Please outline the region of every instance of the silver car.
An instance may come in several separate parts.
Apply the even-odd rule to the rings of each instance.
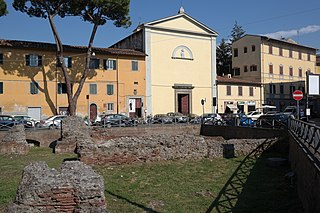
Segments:
[[[36,123],[36,127],[41,128],[59,128],[61,126],[61,122],[65,117],[66,119],[67,115],[54,115],[56,116],[52,116],[46,119],[39,121],[41,122]]]

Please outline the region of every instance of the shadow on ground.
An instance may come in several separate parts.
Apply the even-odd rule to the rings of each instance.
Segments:
[[[266,212],[289,213],[299,213],[304,211],[296,190],[296,186],[292,180],[286,180],[285,175],[290,172],[290,167],[288,163],[284,165],[274,166],[267,165],[267,159],[271,157],[287,157],[287,153],[279,152],[277,151],[277,139],[267,139],[264,143],[259,146],[248,155],[246,156],[226,183],[216,198],[207,209],[206,213],[214,212],[223,213],[231,212],[260,213]]]
[[[129,199],[124,197],[120,195],[118,195],[110,191],[106,190],[107,193],[121,200],[123,200],[139,208],[145,212],[150,213],[160,213],[156,211],[143,205],[130,200]]]

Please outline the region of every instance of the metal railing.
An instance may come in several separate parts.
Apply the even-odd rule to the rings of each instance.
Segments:
[[[307,155],[310,160],[311,160],[318,170],[319,172],[320,170],[320,127],[317,126],[303,121],[294,119],[290,119],[289,121],[288,130],[292,137],[297,141],[299,145]]]

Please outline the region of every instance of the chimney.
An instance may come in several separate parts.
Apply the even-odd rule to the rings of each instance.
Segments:
[[[230,79],[231,78],[231,74],[228,74],[228,78]]]

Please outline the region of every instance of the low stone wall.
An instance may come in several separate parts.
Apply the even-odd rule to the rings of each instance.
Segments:
[[[306,213],[311,213],[320,212],[320,195],[319,191],[320,187],[320,172],[306,154],[295,139],[291,135],[289,138],[289,160],[291,164],[292,169],[295,173],[297,178],[297,187],[299,196],[304,208]]]
[[[200,131],[201,125],[184,125],[179,124],[177,125],[150,125],[133,127],[129,127],[103,128],[94,128],[90,131],[91,137],[98,141],[102,141],[108,139],[117,137],[134,136],[144,136],[157,134],[158,135],[180,135],[184,134],[193,135],[199,135]]]
[[[279,138],[283,137],[287,135],[287,130],[283,129],[278,129],[256,128],[245,127],[233,126],[219,126],[205,125],[201,125],[201,129],[200,133],[201,135],[210,136],[221,136],[226,139],[248,139],[269,138]]]
[[[16,197],[15,202],[7,208],[7,212],[10,213],[22,212],[26,213],[49,212],[84,212],[96,212],[98,213],[107,212],[105,204],[104,187],[104,183],[103,178],[92,170],[92,168],[78,161],[69,161],[62,164],[60,171],[49,168],[46,163],[42,162],[33,163],[24,168],[22,177]]]
[[[15,154],[26,155],[29,151],[30,147],[27,142],[26,140],[26,136],[25,132],[24,127],[23,125],[14,125],[10,130],[6,132],[6,134],[2,140],[0,142],[0,153],[3,154]]]
[[[102,165],[126,164],[140,162],[156,161],[180,159],[191,159],[208,158],[223,157],[226,152],[224,148],[226,144],[232,144],[233,150],[227,150],[230,154],[230,151],[235,155],[244,155],[249,153],[265,140],[263,139],[225,140],[220,137],[206,137],[197,135],[187,134],[170,135],[156,134],[154,135],[127,137],[118,137],[96,143],[77,143],[77,152],[81,161],[87,164]]]

